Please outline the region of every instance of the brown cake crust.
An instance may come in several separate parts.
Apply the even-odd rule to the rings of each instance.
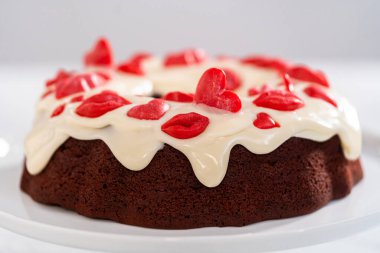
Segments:
[[[21,188],[35,200],[45,204],[58,205],[88,217],[108,219],[127,224],[153,228],[180,229],[213,226],[241,226],[265,220],[299,216],[315,211],[334,199],[341,198],[349,194],[352,188],[363,176],[360,160],[350,161],[344,157],[339,138],[335,136],[324,142],[319,142],[293,137],[269,154],[259,155],[253,154],[239,144],[232,149],[226,176],[219,186],[212,188],[207,188],[198,181],[187,158],[179,151],[168,145],[158,152],[148,166],[140,171],[131,171],[119,163],[104,142],[100,140],[83,141],[70,138],[57,150],[46,167],[39,175],[31,176],[24,167],[21,183]]]

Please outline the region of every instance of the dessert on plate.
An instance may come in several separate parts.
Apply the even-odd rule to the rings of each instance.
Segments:
[[[215,226],[242,226],[266,220],[292,217],[310,213],[322,207],[332,200],[345,197],[363,176],[360,160],[361,146],[361,133],[356,111],[345,99],[334,92],[324,74],[303,65],[293,64],[280,59],[261,56],[250,56],[242,59],[231,57],[211,57],[201,49],[189,49],[168,54],[162,58],[146,53],[138,53],[122,63],[115,63],[111,47],[106,39],[101,38],[84,57],[84,69],[79,71],[61,70],[46,82],[45,92],[38,101],[34,126],[25,143],[26,160],[21,180],[21,189],[38,202],[51,205],[57,205],[88,217],[114,220],[121,223],[151,228],[182,229]]]

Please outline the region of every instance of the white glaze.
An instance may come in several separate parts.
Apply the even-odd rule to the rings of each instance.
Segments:
[[[188,92],[194,92],[199,78],[204,70],[212,66],[227,67],[238,73],[243,81],[243,87],[237,91],[241,96],[243,106],[240,112],[232,113],[202,105],[196,105],[192,103],[179,103],[167,101],[171,108],[160,120],[139,120],[125,116],[127,111],[137,104],[145,104],[153,98],[134,96],[152,93],[151,82],[145,78],[138,78],[131,75],[112,73],[112,80],[106,85],[85,93],[85,98],[104,89],[115,91],[133,103],[119,108],[100,117],[91,119],[77,116],[74,109],[81,103],[72,103],[67,105],[64,112],[57,117],[49,118],[55,107],[67,101],[72,97],[57,101],[52,95],[39,102],[37,108],[37,117],[34,128],[28,137],[25,144],[28,170],[31,174],[37,174],[42,171],[56,150],[70,137],[82,140],[102,139],[108,146],[114,155],[126,168],[137,171],[145,168],[153,158],[156,152],[167,144],[182,152],[189,160],[198,179],[207,187],[216,187],[223,179],[227,170],[230,151],[236,144],[241,144],[253,153],[258,154],[270,153],[287,140],[294,136],[317,141],[324,141],[337,134],[341,140],[345,156],[349,159],[357,159],[361,151],[361,134],[356,111],[345,99],[327,89],[325,90],[333,96],[338,104],[336,108],[322,100],[308,97],[302,90],[309,84],[300,82],[295,85],[295,92],[305,103],[305,107],[291,112],[284,112],[255,106],[252,102],[255,97],[243,97],[251,86],[267,83],[274,87],[281,81],[275,72],[240,64],[234,60],[212,61],[197,66],[164,68],[160,59],[152,58],[143,63],[149,79],[154,83],[154,91],[162,94],[169,91],[180,90]],[[175,115],[190,112],[196,112],[209,118],[210,124],[203,133],[196,137],[183,140],[174,138],[161,131],[161,125]],[[254,127],[252,123],[258,112],[266,112],[282,126],[277,128],[263,130]]]

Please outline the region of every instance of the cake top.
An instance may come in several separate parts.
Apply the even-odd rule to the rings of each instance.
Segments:
[[[340,138],[345,156],[349,159],[355,159],[359,157],[361,149],[361,133],[355,109],[343,98],[331,90],[328,80],[322,72],[311,69],[303,65],[294,65],[279,59],[260,56],[253,56],[240,59],[229,57],[211,58],[201,49],[190,49],[169,54],[163,58],[156,57],[146,53],[139,53],[119,64],[115,63],[110,45],[103,37],[84,57],[85,70],[79,72],[60,70],[53,79],[46,81],[46,90],[38,103],[35,125],[26,142],[27,169],[32,175],[41,172],[57,148],[70,137],[82,140],[100,139],[105,142],[118,160],[127,168],[133,170],[140,170],[145,168],[153,158],[157,151],[167,144],[184,153],[191,163],[195,174],[202,183],[209,187],[217,186],[224,178],[228,165],[231,148],[239,143],[255,154],[263,154],[271,152],[291,137],[300,137],[317,141],[324,141],[337,134]],[[152,98],[153,94],[161,98]]]

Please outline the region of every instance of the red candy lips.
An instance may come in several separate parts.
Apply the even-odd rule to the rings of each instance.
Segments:
[[[194,112],[183,114],[179,114],[173,117],[161,126],[161,130],[167,134],[175,138],[180,139],[187,139],[195,137],[199,135],[204,132],[207,127],[209,123],[209,119],[204,116]]]
[[[69,101],[72,103],[79,102],[83,101],[84,97],[83,95],[79,95],[79,96],[74,97]]]
[[[95,118],[103,115],[108,112],[116,109],[122,106],[132,103],[125,99],[114,92],[110,91],[104,91],[100,93],[90,97],[85,100],[77,107],[75,111],[79,116],[91,118]]]
[[[84,62],[85,66],[106,67],[111,67],[113,64],[113,57],[112,50],[110,44],[107,39],[103,38],[100,38],[95,45],[93,49],[92,49],[86,54],[84,58]]]
[[[330,104],[334,106],[335,107],[337,107],[337,104],[332,97],[331,97],[320,88],[318,87],[312,86],[310,86],[304,89],[305,94],[306,94],[311,97],[321,99]]]
[[[151,57],[151,55],[147,53],[141,53],[134,55],[131,59],[119,65],[117,68],[119,71],[132,74],[139,75],[141,76],[145,74],[142,67],[142,62],[146,59]]]
[[[164,61],[164,66],[170,67],[171,66],[185,66],[194,64],[198,64],[204,62],[207,58],[207,56],[204,50],[200,49],[188,49],[183,51],[167,55],[167,56]]]
[[[46,81],[46,87],[49,87],[54,85],[60,81],[61,81],[73,75],[71,74],[73,73],[64,70],[60,70],[60,72],[59,70],[55,77]]]
[[[275,90],[271,90],[263,93],[257,98],[252,102],[257,106],[283,111],[291,111],[296,110],[303,107],[304,106],[304,102],[298,97],[293,93],[288,91]]]
[[[110,78],[102,73],[93,72],[95,73],[73,74],[63,79],[59,79],[55,84],[56,89],[55,94],[56,98],[59,99],[69,96],[73,94],[86,91],[102,85]]]
[[[241,110],[242,104],[240,99],[237,94],[231,91],[226,90],[226,77],[224,72],[220,69],[215,68],[211,68],[206,71],[202,76],[199,81],[194,98],[195,103],[199,104],[200,103],[213,107],[224,110],[232,112],[237,112]]]
[[[245,58],[240,61],[245,64],[249,64],[254,66],[263,68],[274,69],[282,73],[286,72],[288,65],[285,61],[282,60],[277,58],[273,58],[262,56],[253,56]]]
[[[157,120],[161,118],[169,109],[169,105],[165,103],[165,101],[161,99],[154,99],[147,103],[148,104],[139,105],[132,107],[127,113],[128,116],[134,118],[142,120]]]
[[[194,94],[181,92],[180,91],[176,91],[174,92],[170,92],[168,93],[164,96],[163,97],[164,100],[179,102],[188,103],[193,102],[194,98]]]
[[[323,86],[328,87],[330,86],[324,73],[320,71],[314,71],[305,66],[293,66],[287,70],[287,74],[292,78],[297,79],[303,81],[311,82],[322,85]]]
[[[228,68],[210,68],[203,73],[198,83],[195,94],[178,91],[170,92],[160,99],[153,99],[145,104],[132,106],[126,113],[128,117],[143,120],[160,120],[170,108],[168,101],[202,104],[233,113],[241,111],[242,101],[233,90],[239,89],[243,84],[243,80],[235,71]],[[260,56],[243,58],[240,63],[253,65],[257,67],[276,70],[275,74],[282,77],[282,84],[286,90],[272,90],[265,84],[260,87],[254,87],[248,90],[248,96],[256,96],[252,102],[255,106],[281,111],[294,111],[305,106],[304,101],[294,93],[294,81],[301,81],[313,83],[302,91],[311,98],[321,99],[335,107],[338,105],[331,96],[315,83],[329,88],[329,84],[323,72],[312,70],[304,66],[293,66],[280,59]],[[79,103],[75,111],[80,117],[96,118],[125,105],[132,103],[113,91],[103,91],[84,100],[84,92],[105,84],[110,78],[108,74],[97,72],[78,74],[62,70],[46,83],[47,88],[43,98],[54,92],[56,99],[60,99],[73,95],[69,103]],[[145,74],[141,63],[152,55],[145,53],[140,53],[114,68],[114,62],[111,48],[106,38],[101,38],[85,56],[85,66],[108,67],[107,73],[116,70],[141,76]],[[178,139],[186,139],[196,137],[205,131],[210,122],[209,118],[194,112],[179,114],[166,121],[161,127],[162,131],[171,136]],[[204,50],[196,49],[189,49],[183,51],[170,54],[164,59],[164,66],[168,67],[175,66],[187,66],[201,63],[208,59]],[[273,119],[268,113],[260,112],[253,121],[253,125],[260,129],[279,128],[280,124]],[[55,117],[63,113],[66,105],[62,104],[53,111],[50,117]],[[173,108],[180,105],[171,104]]]
[[[63,105],[60,105],[54,109],[53,113],[51,115],[52,118],[58,116],[63,113],[63,112],[65,109],[66,105],[65,104],[61,104]]]
[[[253,87],[248,90],[248,96],[254,96],[267,91],[270,89],[268,85],[266,84],[264,84],[260,87]]]

